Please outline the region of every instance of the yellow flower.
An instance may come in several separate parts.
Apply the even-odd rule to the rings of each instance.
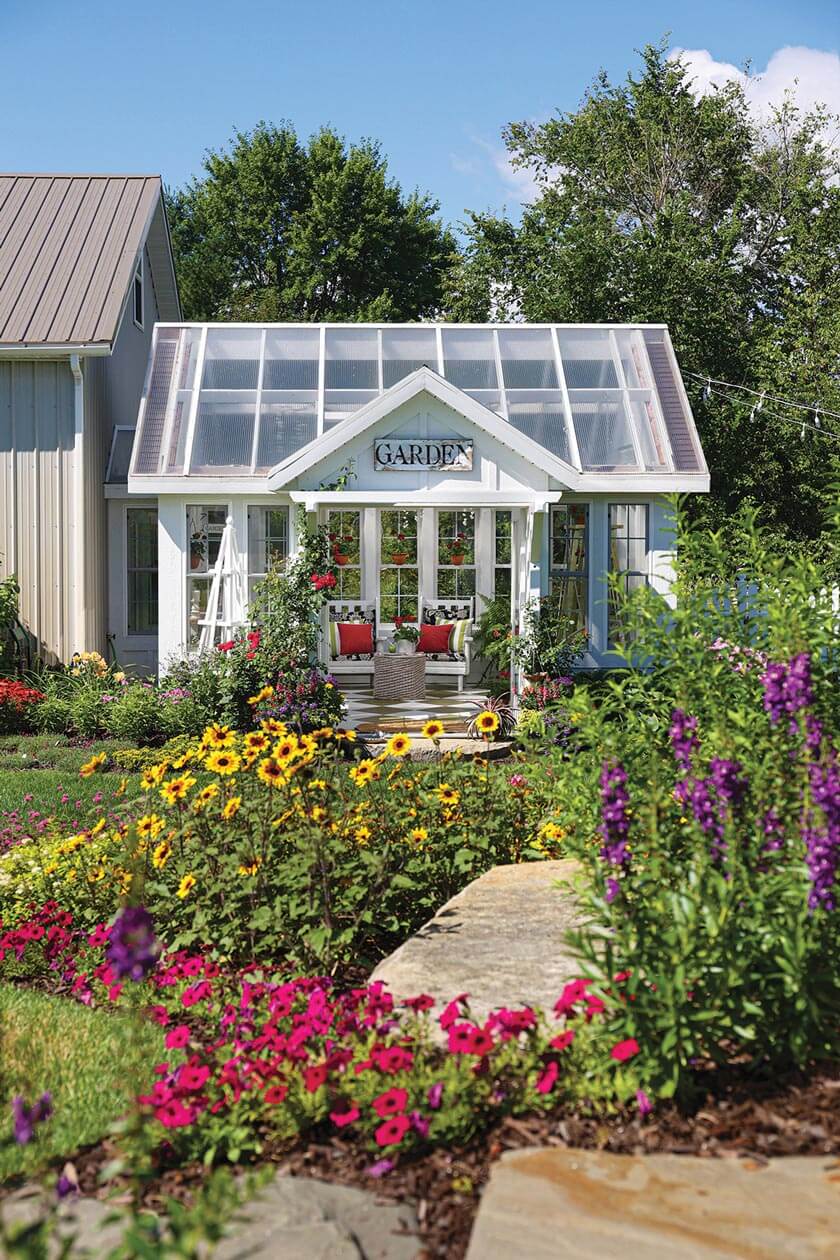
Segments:
[[[115,682],[121,683],[126,680],[126,675],[124,671],[116,671],[113,676]]]
[[[153,813],[144,816],[139,819],[136,824],[137,833],[142,837],[155,838],[163,829],[165,825],[165,820]]]
[[[98,769],[104,764],[107,758],[105,753],[98,753],[93,756],[80,768],[79,775],[84,778],[90,777]]]
[[[436,740],[444,734],[444,725],[437,719],[428,720],[422,729],[423,737],[429,739]]]
[[[230,798],[221,811],[221,817],[226,820],[233,818],[238,811],[241,805],[241,797],[237,796]]]
[[[326,740],[332,738],[334,733],[332,727],[327,726],[318,729],[311,732],[312,738],[317,740],[322,739]]]
[[[169,767],[167,762],[164,761],[150,767],[145,771],[141,781],[142,788],[147,791],[160,784],[166,774]]]
[[[106,821],[104,817],[101,817],[94,826],[90,829],[90,836],[93,837],[103,831],[106,825]]]
[[[296,736],[292,734],[281,738],[274,746],[273,751],[273,755],[279,762],[287,762],[296,756],[300,754],[301,749]]]
[[[370,759],[364,759],[355,766],[351,767],[348,773],[352,781],[358,786],[363,786],[372,779],[379,778],[379,770],[375,761]]]
[[[257,858],[250,864],[240,864],[238,870],[239,874],[243,876],[251,876],[256,874],[261,864],[261,860]]]
[[[257,753],[265,751],[269,746],[271,741],[267,733],[263,731],[253,731],[246,735],[244,741],[245,750],[249,753]]]
[[[385,745],[385,751],[386,755],[397,757],[405,756],[411,748],[411,739],[404,733],[399,733],[392,736]]]
[[[336,730],[334,736],[336,742],[340,742],[345,741],[351,743],[356,741],[356,731],[351,729],[345,730]]]
[[[273,737],[281,737],[285,735],[287,728],[285,724],[278,719],[272,718],[268,718],[261,721],[261,730]]]
[[[59,855],[66,855],[73,852],[83,844],[86,838],[84,833],[79,833],[70,837],[59,846],[58,851]]]
[[[236,736],[229,726],[213,723],[206,728],[204,732],[202,742],[205,748],[214,749],[228,748],[234,745],[236,741]]]
[[[423,827],[415,827],[410,833],[410,838],[417,843],[422,843],[428,839],[428,831]]]
[[[191,890],[196,884],[196,879],[190,872],[181,879],[177,892],[177,896],[181,899],[185,899],[189,894]]]
[[[447,783],[442,783],[436,790],[439,798],[442,804],[448,806],[453,807],[457,806],[460,801],[460,793],[453,787]]]
[[[124,794],[126,790],[128,782],[127,777],[123,777],[120,781],[119,787],[117,789],[114,794],[116,796],[120,796]]]
[[[323,791],[327,789],[327,782],[322,779],[313,779],[308,785],[311,790],[321,790]]]
[[[363,846],[370,840],[372,833],[369,827],[365,825],[362,825],[355,830],[354,835],[357,842]]]
[[[317,822],[326,817],[327,812],[325,808],[319,805],[317,805],[312,808],[310,815],[313,821]]]
[[[241,759],[237,753],[223,750],[210,753],[205,760],[205,767],[208,771],[223,776],[233,775],[241,766]]]
[[[247,703],[252,706],[258,705],[265,700],[269,699],[274,693],[274,688],[270,685],[264,685],[257,694],[248,698]]]
[[[490,735],[494,733],[499,729],[500,721],[498,714],[490,710],[484,710],[478,714],[475,720],[476,729],[483,735]]]
[[[100,882],[105,876],[105,869],[101,865],[93,868],[88,871],[88,882],[93,883]]]
[[[168,804],[172,805],[184,798],[189,790],[197,782],[194,777],[187,775],[168,780],[160,789],[160,795]]]
[[[264,759],[260,762],[257,773],[261,781],[272,787],[277,787],[289,780],[285,767],[273,756]]]
[[[171,855],[172,851],[171,846],[168,840],[163,840],[156,847],[152,855],[152,864],[157,869],[162,869],[165,865]]]
[[[197,750],[189,747],[184,753],[184,754],[172,762],[172,768],[177,770],[182,768],[195,758],[197,754]]]

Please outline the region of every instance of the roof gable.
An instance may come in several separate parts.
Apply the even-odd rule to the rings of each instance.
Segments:
[[[156,176],[63,175],[0,175],[0,348],[113,344],[139,252],[154,225],[154,252],[150,251],[162,317],[179,317],[178,304],[162,199],[161,180]]]
[[[407,402],[425,393],[430,395],[489,435],[497,442],[513,451],[544,473],[559,480],[570,488],[576,487],[582,478],[579,472],[515,429],[489,409],[428,367],[416,370],[359,410],[350,418],[300,449],[270,470],[267,479],[268,488],[273,492],[282,489],[374,427]]]

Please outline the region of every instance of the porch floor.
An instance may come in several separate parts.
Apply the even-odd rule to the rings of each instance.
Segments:
[[[447,734],[465,734],[469,722],[488,695],[486,689],[468,688],[459,693],[453,681],[445,682],[431,682],[427,684],[425,699],[420,701],[391,701],[374,699],[372,686],[347,686],[343,688],[346,706],[346,721],[348,726],[366,733],[378,732],[417,731],[432,717],[442,721]]]

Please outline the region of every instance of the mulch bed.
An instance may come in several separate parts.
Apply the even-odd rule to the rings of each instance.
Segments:
[[[273,1163],[286,1172],[364,1188],[386,1199],[411,1202],[418,1216],[422,1260],[463,1260],[483,1187],[494,1162],[504,1151],[536,1146],[575,1147],[624,1154],[674,1153],[707,1157],[735,1156],[766,1162],[769,1157],[793,1155],[830,1156],[840,1155],[840,1067],[840,1063],[775,1081],[736,1074],[715,1078],[716,1094],[711,1094],[690,1114],[668,1104],[644,1119],[630,1109],[604,1118],[561,1109],[550,1115],[505,1120],[464,1148],[438,1150],[401,1162],[387,1177],[374,1181],[367,1171],[375,1157],[348,1140],[322,1130],[313,1132],[305,1145],[274,1152]],[[156,1208],[166,1196],[187,1199],[206,1174],[200,1164],[168,1170],[149,1188],[147,1203]],[[75,1163],[83,1193],[96,1194],[100,1169],[115,1153],[107,1142],[80,1154]]]

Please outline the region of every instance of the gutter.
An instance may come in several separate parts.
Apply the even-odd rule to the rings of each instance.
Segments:
[[[73,357],[86,356],[108,356],[112,348],[110,343],[60,343],[50,344],[38,343],[28,344],[24,343],[6,344],[0,343],[0,359],[30,359],[34,358],[63,359],[69,355]]]
[[[71,600],[70,631],[72,638],[70,653],[86,649],[86,623],[84,573],[85,470],[84,465],[84,382],[79,353],[74,352],[69,355],[69,364],[74,382],[74,435],[71,480],[72,487],[70,521],[70,584]]]

